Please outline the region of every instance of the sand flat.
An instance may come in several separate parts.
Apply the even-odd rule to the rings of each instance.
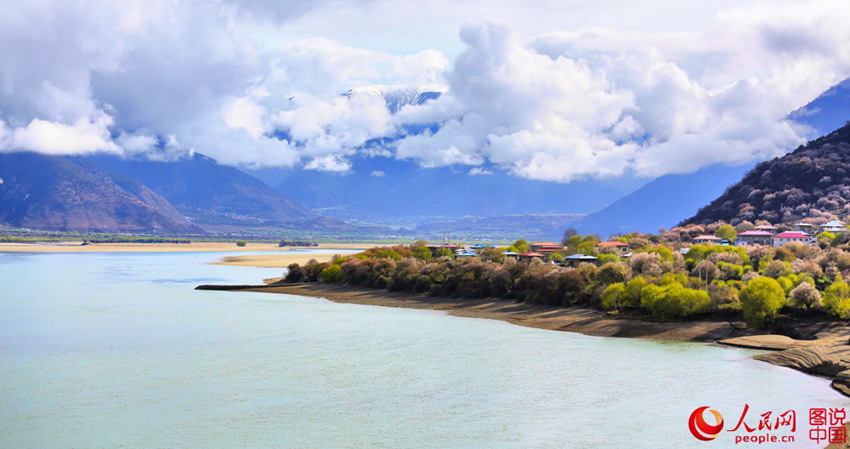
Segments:
[[[234,256],[228,256],[212,264],[219,265],[244,266],[256,267],[279,268],[283,268],[287,267],[291,264],[296,263],[303,265],[314,258],[317,262],[330,262],[336,253],[322,253],[318,254],[314,253],[283,253],[281,254],[254,255]]]
[[[337,243],[321,244],[317,247],[278,247],[277,243],[249,243],[243,247],[239,247],[233,242],[195,242],[188,244],[162,243],[101,243],[84,245],[80,242],[61,242],[59,243],[0,243],[0,252],[31,252],[35,253],[58,252],[204,252],[253,252],[257,251],[288,252],[297,249],[330,249],[353,250],[366,249],[386,244],[366,243]]]

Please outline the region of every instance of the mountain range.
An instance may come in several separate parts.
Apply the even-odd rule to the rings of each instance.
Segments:
[[[335,173],[296,169],[236,169],[197,153],[176,160],[160,161],[104,155],[81,157],[48,156],[25,153],[0,153],[0,225],[58,230],[180,234],[241,232],[247,230],[282,230],[342,234],[392,233],[411,236],[432,235],[448,232],[467,235],[500,236],[530,232],[541,239],[558,239],[563,227],[571,226],[583,233],[611,234],[635,231],[654,232],[695,214],[700,206],[709,203],[743,175],[752,166],[713,166],[691,174],[663,176],[653,180],[625,176],[608,179],[586,179],[564,184],[519,178],[496,166],[424,168],[413,162],[382,156],[354,156],[349,172]],[[850,80],[840,83],[789,116],[821,134],[845,123],[850,114]],[[389,111],[394,113],[409,104],[421,104],[439,97],[440,91],[375,87],[349,91],[342,95],[364,93],[382,96]],[[721,216],[738,219],[738,215],[729,215],[728,204],[722,213],[712,206],[691,219],[698,221]],[[366,143],[375,149],[392,148],[392,138]],[[433,127],[407,130],[413,134]],[[287,140],[285,131],[276,136]],[[813,187],[807,195],[819,194]],[[391,232],[385,226],[402,229]],[[808,156],[812,161],[824,158]]]
[[[82,158],[50,156],[33,153],[0,153],[0,222],[10,226],[58,231],[190,234],[204,233],[202,229],[185,218],[164,198],[136,180],[109,172]]]
[[[90,232],[113,232],[155,234],[193,234],[239,232],[253,229],[309,231],[333,233],[355,233],[362,230],[335,218],[325,217],[294,201],[260,181],[232,167],[222,165],[200,154],[169,162],[127,159],[103,155],[84,157],[51,156],[26,152],[0,153],[0,223],[8,226],[59,231]]]
[[[173,205],[176,210],[211,233],[255,227],[312,230],[354,231],[353,227],[340,220],[323,216],[273,189],[261,181],[235,168],[219,164],[211,158],[196,153],[188,157],[166,162],[123,158],[115,156],[89,156],[87,160],[111,172],[136,179],[160,195]]]

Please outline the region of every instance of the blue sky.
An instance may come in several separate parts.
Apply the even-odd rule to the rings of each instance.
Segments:
[[[29,2],[5,1],[0,22],[0,151],[29,150],[52,154],[120,153],[163,159],[197,151],[229,164],[347,172],[358,153],[410,161],[425,167],[457,166],[470,173],[494,167],[523,178],[562,182],[591,177],[615,177],[626,173],[646,177],[693,171],[716,163],[739,164],[781,155],[813,136],[811,130],[788,120],[786,116],[850,74],[850,5],[845,1],[565,1],[557,2],[368,0],[364,1],[156,0],[147,2],[112,0],[63,1],[45,0]],[[439,99],[389,114],[378,92],[405,88],[441,91]],[[403,130],[437,123],[439,131],[407,136]],[[379,152],[363,143],[387,136],[395,140]]]

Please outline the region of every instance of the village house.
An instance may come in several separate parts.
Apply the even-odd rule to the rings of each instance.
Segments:
[[[525,253],[519,254],[519,261],[524,262],[528,262],[530,263],[533,259],[538,258],[536,259],[544,260],[546,256],[544,254],[533,252],[527,252]]]
[[[694,244],[716,245],[720,244],[722,240],[721,238],[711,235],[699,235],[693,239]]]
[[[843,222],[834,220],[821,225],[820,227],[823,232],[841,233],[846,231],[847,227]]]
[[[505,257],[506,261],[508,259],[518,260],[519,256],[519,254],[515,252],[507,250],[503,251],[501,254]]]
[[[770,246],[773,242],[773,234],[767,231],[755,230],[757,231],[748,231],[737,234],[737,239],[734,246],[744,246],[757,244]]]
[[[455,252],[457,248],[457,245],[449,244],[430,244],[425,246],[431,253],[433,257],[437,257],[441,254],[441,250],[445,249],[451,252]]]
[[[784,232],[773,237],[773,246],[778,247],[783,245],[787,243],[796,242],[803,243],[807,245],[811,245],[812,239],[808,234],[801,232]]]
[[[592,256],[579,253],[568,256],[564,258],[564,265],[568,267],[576,267],[582,263],[588,263],[597,264],[599,258]]]
[[[456,252],[455,257],[459,259],[464,258],[477,257],[476,253],[472,251],[467,249],[468,250],[464,250]]]
[[[558,243],[550,242],[536,242],[529,245],[530,251],[543,254],[547,256],[557,252],[564,252],[564,247]]]
[[[800,222],[793,225],[794,229],[800,233],[804,233],[811,236],[815,228],[815,226],[811,224],[807,223]]]
[[[627,254],[630,252],[627,244],[617,241],[607,241],[603,242],[600,242],[595,245],[597,253],[601,253],[606,251],[606,249],[613,249],[615,254],[622,256]]]
[[[776,234],[778,230],[779,229],[775,226],[771,225],[760,225],[755,227],[755,230],[768,232],[772,235]]]

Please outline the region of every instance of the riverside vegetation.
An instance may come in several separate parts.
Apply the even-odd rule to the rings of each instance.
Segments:
[[[374,248],[352,256],[338,257],[327,263],[291,264],[283,283],[320,282],[470,299],[490,297],[551,306],[589,306],[665,320],[706,318],[744,319],[750,328],[770,328],[779,315],[816,317],[825,320],[850,320],[850,287],[845,280],[850,274],[850,253],[843,235],[818,239],[819,245],[789,244],[777,248],[757,245],[750,246],[692,245],[684,253],[679,250],[689,234],[706,232],[704,226],[668,230],[660,235],[630,234],[616,239],[628,245],[632,253],[629,259],[621,259],[617,254],[599,254],[599,265],[584,263],[576,267],[566,267],[553,263],[572,253],[592,253],[598,240],[595,236],[572,235],[564,239],[565,251],[550,256],[550,264],[538,259],[520,262],[504,258],[501,248],[485,248],[477,257],[456,259],[450,250],[433,255],[424,241],[390,247]],[[734,236],[735,229],[719,222],[707,228],[718,234]],[[523,252],[529,246],[525,240],[518,240],[507,249]]]

